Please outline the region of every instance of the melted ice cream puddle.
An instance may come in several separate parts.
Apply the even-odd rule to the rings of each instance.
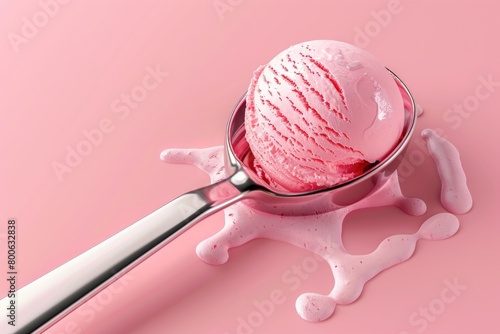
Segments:
[[[458,150],[448,141],[440,136],[433,130],[429,129],[424,129],[421,135],[427,143],[428,150],[436,165],[441,182],[441,202],[444,208],[453,213],[458,214],[462,214],[468,212],[472,207],[472,198],[467,186],[465,173],[462,167]]]
[[[360,295],[366,282],[385,269],[409,259],[415,250],[416,243],[419,239],[438,240],[445,239],[455,234],[459,227],[459,220],[451,213],[439,213],[427,219],[416,233],[394,235],[383,240],[374,252],[363,255],[351,255],[345,248],[342,241],[342,227],[345,217],[355,210],[393,205],[410,215],[417,216],[424,214],[427,206],[421,199],[405,197],[402,193],[396,172],[386,178],[379,177],[378,182],[372,192],[355,204],[338,208],[325,213],[307,216],[288,216],[281,214],[278,208],[276,214],[261,212],[242,202],[233,205],[225,210],[225,226],[220,232],[200,243],[196,250],[199,257],[209,264],[223,264],[229,259],[228,250],[246,243],[257,238],[264,238],[283,241],[311,251],[323,257],[330,266],[335,279],[335,284],[328,296],[315,293],[304,293],[296,300],[296,309],[301,317],[310,321],[322,321],[331,316],[337,304],[349,304],[356,300]],[[167,150],[162,153],[162,159],[167,162],[189,164],[194,165],[208,174],[212,183],[226,178],[223,148],[222,146],[203,149],[175,149]],[[432,156],[454,157],[446,160],[446,165],[441,158],[437,160],[439,173],[444,185],[459,185],[454,187],[458,192],[464,191],[463,175],[459,172],[448,174],[446,170],[461,171],[461,165],[457,155],[451,155],[451,143],[442,141],[435,133],[428,130],[426,135]],[[464,212],[463,205],[458,208],[445,206],[451,212]]]

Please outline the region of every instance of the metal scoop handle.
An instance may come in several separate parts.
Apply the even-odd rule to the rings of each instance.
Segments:
[[[106,240],[17,291],[16,302],[18,308],[15,326],[8,325],[6,319],[2,319],[0,326],[0,333],[4,334],[41,332],[46,329],[153,254],[185,231],[204,218],[243,198],[252,184],[243,171],[238,171],[227,179],[206,187],[184,194]],[[5,310],[11,301],[7,297],[0,301],[0,309]]]

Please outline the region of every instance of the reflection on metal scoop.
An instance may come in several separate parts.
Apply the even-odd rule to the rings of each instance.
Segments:
[[[282,213],[291,215],[300,214],[312,214],[328,210],[336,206],[352,204],[366,195],[374,186],[374,177],[388,176],[397,169],[414,131],[417,116],[415,103],[408,89],[396,75],[391,72],[402,94],[405,112],[405,122],[400,142],[389,156],[362,175],[347,182],[328,188],[302,193],[291,193],[273,189],[258,178],[256,174],[242,162],[250,150],[245,138],[244,116],[245,112],[245,97],[241,99],[231,114],[226,130],[225,148],[226,152],[226,168],[230,178],[217,183],[184,194],[122,231],[24,287],[18,291],[17,300],[19,307],[19,316],[15,327],[7,325],[5,321],[0,323],[0,332],[4,334],[41,332],[46,329],[140,263],[202,219],[240,200],[246,200],[248,204],[259,210],[271,212],[278,210]],[[8,305],[10,299],[4,298],[0,303],[0,308],[5,309]]]

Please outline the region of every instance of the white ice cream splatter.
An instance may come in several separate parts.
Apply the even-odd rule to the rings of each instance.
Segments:
[[[342,226],[345,217],[355,210],[393,205],[410,215],[417,216],[425,213],[426,205],[421,199],[407,198],[401,192],[396,172],[384,179],[381,175],[372,192],[355,204],[321,214],[305,216],[287,216],[279,213],[273,214],[261,212],[242,202],[233,205],[225,209],[225,226],[220,232],[200,243],[196,250],[199,257],[206,262],[212,264],[223,264],[229,259],[228,250],[246,243],[254,238],[265,238],[283,241],[314,252],[324,258],[330,266],[335,279],[335,284],[328,296],[315,293],[303,293],[296,301],[297,312],[303,318],[310,321],[323,321],[331,316],[337,304],[350,304],[359,297],[366,282],[385,269],[405,261],[413,254],[418,239],[440,240],[450,237],[458,230],[459,224],[458,220],[454,215],[447,213],[437,214],[427,219],[416,233],[395,235],[383,240],[375,251],[369,254],[361,255],[350,254],[343,245],[342,236]],[[209,175],[212,183],[226,178],[222,146],[203,149],[167,150],[162,153],[162,158],[165,162],[190,164],[199,168]]]

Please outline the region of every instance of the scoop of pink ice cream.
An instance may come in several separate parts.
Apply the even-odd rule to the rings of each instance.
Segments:
[[[309,191],[332,186],[349,180],[363,173],[366,168],[387,156],[398,143],[403,129],[404,115],[403,101],[398,87],[390,72],[369,53],[355,46],[338,41],[318,40],[295,45],[280,53],[267,64],[257,69],[251,82],[246,99],[246,113],[245,117],[246,137],[255,159],[256,168],[271,182],[293,192]]]

